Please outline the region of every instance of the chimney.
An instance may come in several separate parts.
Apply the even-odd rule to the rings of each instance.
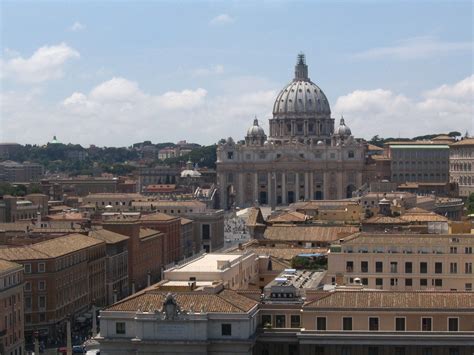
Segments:
[[[135,294],[135,282],[136,281],[132,280],[131,287],[131,294]]]
[[[36,215],[37,219],[36,223],[38,227],[41,227],[41,220],[42,220],[41,216],[41,212],[39,211],[36,212],[37,216]]]
[[[118,301],[118,297],[117,290],[114,289],[113,292],[113,304],[114,304]]]
[[[151,271],[148,271],[147,276],[147,287],[150,287],[151,285]]]

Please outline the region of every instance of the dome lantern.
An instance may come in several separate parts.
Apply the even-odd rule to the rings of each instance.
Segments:
[[[297,81],[311,81],[308,77],[308,67],[306,64],[305,56],[303,53],[299,53],[297,59],[297,63],[295,67],[295,76],[294,80]]]

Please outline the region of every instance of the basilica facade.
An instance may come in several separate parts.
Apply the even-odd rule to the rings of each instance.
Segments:
[[[303,200],[338,199],[350,197],[362,185],[367,145],[363,140],[355,139],[342,117],[337,127],[331,115],[330,105],[323,91],[310,80],[304,54],[299,54],[297,60],[294,79],[279,92],[273,107],[273,116],[269,121],[269,132],[268,136],[255,117],[253,124],[248,130],[244,141],[236,143],[231,137],[217,147],[217,177],[221,208],[246,207],[258,204],[271,206],[284,205]]]

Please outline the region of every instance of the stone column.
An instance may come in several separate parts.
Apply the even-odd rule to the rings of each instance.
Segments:
[[[258,173],[254,173],[253,175],[254,181],[253,198],[253,203],[258,204],[258,193],[259,195],[258,188]]]
[[[310,193],[310,198],[308,199],[313,200],[314,198],[314,173],[312,170],[309,174],[309,179],[310,179],[309,183],[310,183],[309,187]]]
[[[273,208],[273,204],[272,197],[273,193],[272,182],[272,175],[269,171],[267,174],[267,204]]]
[[[331,199],[331,196],[329,196],[329,184],[330,186],[329,180],[329,176],[330,172],[329,171],[325,171],[324,173],[323,171],[323,198],[326,199]]]
[[[239,173],[238,176],[238,182],[237,201],[237,205],[240,207],[244,207],[244,183],[245,174],[241,173]]]
[[[284,172],[282,172],[282,191],[282,204],[285,205],[287,204],[287,197],[286,180],[286,173]]]
[[[92,305],[92,311],[91,309],[92,315],[92,336],[93,338],[97,336],[97,324],[96,311],[96,307],[94,302]]]
[[[299,201],[300,193],[299,174],[299,172],[295,172],[295,202],[297,202]]]
[[[343,183],[343,173],[339,171],[339,172],[336,173],[337,185],[338,194],[337,198],[340,199],[346,198],[346,191],[345,187]]]
[[[307,172],[304,173],[305,181],[304,192],[305,200],[309,200],[309,173]]]

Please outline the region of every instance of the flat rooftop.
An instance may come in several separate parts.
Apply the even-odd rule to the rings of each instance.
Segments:
[[[206,254],[201,257],[181,266],[178,266],[174,268],[167,270],[169,272],[221,272],[227,269],[228,267],[219,268],[218,264],[227,262],[231,265],[238,261],[239,259],[242,260],[246,257],[253,254],[241,254],[243,253],[235,254],[213,253],[211,254]]]

